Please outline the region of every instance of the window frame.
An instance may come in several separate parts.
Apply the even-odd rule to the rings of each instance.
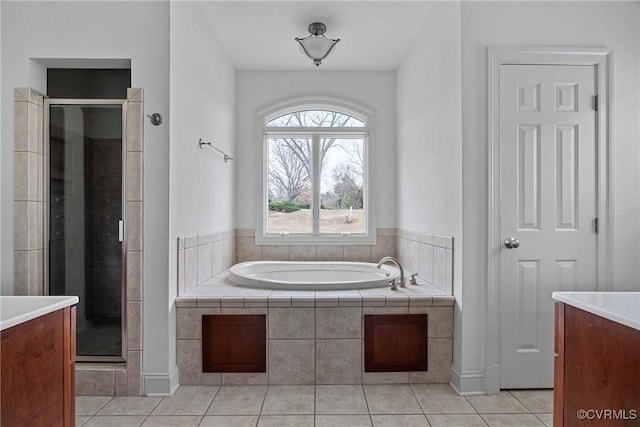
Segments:
[[[261,165],[259,177],[259,201],[257,208],[255,240],[258,245],[290,245],[294,244],[309,245],[341,245],[376,244],[376,232],[373,208],[373,181],[371,177],[374,115],[372,111],[355,104],[338,99],[321,97],[304,97],[283,102],[258,112],[258,129],[260,133],[259,141],[262,145],[260,161]],[[364,219],[364,230],[360,233],[319,233],[320,210],[319,203],[321,179],[318,164],[321,139],[326,137],[362,138],[364,151],[363,203]],[[312,230],[307,233],[268,233],[269,195],[268,187],[269,179],[269,139],[280,137],[296,137],[312,138],[312,201]],[[322,110],[333,111],[351,116],[365,123],[365,127],[282,127],[268,126],[269,121],[284,115],[303,110]]]

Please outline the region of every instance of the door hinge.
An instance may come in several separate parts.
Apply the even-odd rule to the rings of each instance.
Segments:
[[[599,111],[599,95],[594,95],[593,98],[593,107],[595,111]]]
[[[599,232],[599,218],[594,218],[593,222],[594,224],[594,231],[597,235]]]

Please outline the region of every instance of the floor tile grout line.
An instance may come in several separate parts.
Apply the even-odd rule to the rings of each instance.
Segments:
[[[201,427],[204,421],[206,415],[203,415],[200,420],[200,422],[199,422],[197,427]]]
[[[421,404],[420,401],[415,394],[415,390],[413,388],[411,383],[410,383],[408,384],[407,384],[412,396],[420,409],[421,413],[425,418],[426,420],[426,415],[424,409]]]
[[[222,385],[218,385],[216,391],[214,394],[212,398],[204,412],[203,417],[206,416],[214,402],[216,397],[217,397],[220,392]]]
[[[256,427],[259,423],[260,418],[262,415],[262,411],[263,411],[266,400],[269,390],[269,385],[267,384],[264,395],[262,400],[262,404],[260,405],[260,409],[258,415],[258,417],[256,421]]]
[[[141,426],[145,423],[162,402],[165,400],[165,397],[162,397],[154,407],[147,415],[143,421],[140,425]]]
[[[478,410],[469,399],[467,396],[462,396],[473,409],[476,413],[478,415],[480,414]]]
[[[485,426],[489,426],[489,424],[486,419],[481,415],[483,414],[478,414],[485,425]]]
[[[360,384],[362,390],[363,396],[367,410],[368,416],[369,416],[369,420],[372,426],[374,425],[372,416],[365,390],[364,384]],[[361,357],[363,357],[362,354]]]
[[[534,417],[539,421],[540,421],[541,424],[546,427],[547,424],[537,415],[543,415],[541,414],[537,414],[533,413]]]
[[[508,390],[509,395],[510,395],[531,413],[533,413],[529,407],[515,395],[512,392],[512,390]]]
[[[104,397],[109,397],[109,400],[108,400],[98,409],[92,414],[86,415],[79,415],[82,416],[87,416],[92,417],[96,415],[99,412],[106,406],[114,399],[114,396],[106,396]],[[102,397],[100,396],[76,396],[76,398],[79,397]],[[78,416],[77,412],[75,415]]]
[[[528,410],[530,411],[530,413],[534,414],[534,412],[524,401],[520,399],[515,395],[513,393],[514,390],[509,390],[509,393],[520,403]],[[552,395],[552,400],[553,398],[553,393]],[[544,389],[539,389],[542,390]],[[546,390],[545,388],[544,390]],[[551,390],[553,390],[552,388]]]
[[[96,415],[110,403],[113,401],[115,396],[111,396],[109,400],[99,409],[91,416],[95,416]]]

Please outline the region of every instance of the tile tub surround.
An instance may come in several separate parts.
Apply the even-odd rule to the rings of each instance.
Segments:
[[[266,260],[275,261],[345,261],[376,262],[384,256],[394,256],[396,252],[396,228],[377,228],[376,245],[344,245],[340,244],[332,245],[255,245],[255,229],[236,229],[237,243],[236,252],[237,262]]]
[[[453,297],[425,282],[392,291],[387,288],[341,291],[286,291],[248,288],[237,286],[230,282],[225,271],[176,299],[177,325],[177,361],[181,385],[273,385],[421,383],[449,383],[452,357]],[[201,316],[212,314],[263,314],[267,316],[267,373],[202,373],[202,358]],[[363,323],[365,314],[428,314],[428,372],[364,373],[364,332]]]
[[[178,295],[183,295],[195,287],[206,282],[223,271],[230,268],[235,262],[236,256],[236,230],[226,230],[228,231],[195,235],[178,238]]]
[[[398,229],[396,235],[396,255],[401,261],[406,272],[412,273],[417,272],[422,279],[448,294],[453,296],[453,237],[449,236]]]
[[[339,261],[376,262],[385,256],[398,256],[408,278],[411,273],[418,273],[420,279],[449,295],[453,295],[453,237],[391,228],[378,228],[377,233],[377,243],[373,245],[255,245],[255,229],[240,229],[178,238],[178,295],[181,296],[196,286],[204,283],[237,262],[270,260],[268,261]]]

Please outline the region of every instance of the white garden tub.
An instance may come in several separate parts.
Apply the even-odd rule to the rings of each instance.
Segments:
[[[229,277],[232,282],[238,285],[257,288],[284,290],[341,290],[375,288],[388,286],[391,279],[400,277],[400,270],[390,265],[384,265],[378,270],[376,263],[352,262],[290,261],[251,261],[235,264],[230,268]]]

